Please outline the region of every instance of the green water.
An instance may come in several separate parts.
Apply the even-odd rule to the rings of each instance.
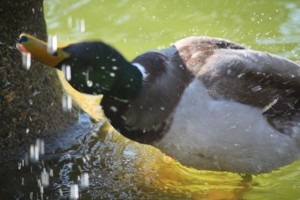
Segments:
[[[118,1],[112,0],[45,0],[45,13],[49,34],[57,34],[59,43],[65,44],[76,41],[97,39],[102,40],[112,45],[122,52],[128,59],[132,59],[137,55],[147,50],[166,47],[181,38],[193,35],[205,35],[229,39],[257,50],[266,51],[287,57],[291,59],[300,59],[300,1],[268,0],[253,1],[245,0],[234,1],[230,0],[167,0],[163,1],[153,0],[149,1],[125,0]],[[252,177],[252,180],[242,179],[238,174],[206,172],[185,168],[177,163],[171,164],[161,161],[164,157],[155,151],[123,139],[116,139],[114,134],[102,131],[97,138],[84,138],[82,132],[76,135],[80,142],[67,150],[58,151],[47,161],[14,171],[10,171],[8,175],[12,177],[10,183],[15,184],[18,180],[21,189],[16,192],[16,196],[23,196],[28,200],[31,194],[35,200],[41,193],[41,188],[37,185],[43,167],[48,172],[53,171],[49,184],[43,191],[45,198],[54,199],[68,199],[70,185],[80,182],[78,177],[84,172],[89,173],[90,181],[89,188],[79,187],[81,199],[273,199],[300,199],[300,162],[296,162],[272,173]],[[84,30],[80,30],[79,22],[84,21]]]
[[[83,0],[79,1],[65,0],[47,0],[45,4],[45,13],[49,34],[56,34],[62,43],[90,39],[99,39],[111,44],[121,51],[128,59],[132,59],[137,55],[147,50],[166,47],[181,38],[193,35],[205,35],[226,38],[258,50],[266,51],[287,57],[291,59],[299,59],[300,48],[299,44],[300,38],[300,1],[268,0],[253,1],[245,0],[234,1],[230,0],[221,1],[217,0],[169,0],[163,1],[155,0],[147,1],[125,0],[120,1],[98,0]],[[154,186],[145,184],[146,180],[141,179],[133,181],[133,187],[137,187],[140,193],[139,198],[144,196],[150,199],[162,198],[163,199],[186,198],[196,199],[200,198],[209,199],[300,199],[300,163],[295,163],[281,170],[268,174],[254,177],[252,182],[246,183],[240,182],[236,177],[231,179],[227,177],[223,184],[224,176],[217,173],[215,182],[208,182],[210,187],[203,185],[203,180],[199,180],[200,176],[188,174],[178,182],[164,183]],[[122,194],[126,196],[133,190],[119,183],[121,179],[114,181],[116,193],[111,191],[112,198]],[[97,184],[95,193],[91,192],[87,197],[99,195],[109,193]],[[85,31],[80,32],[76,21],[84,19]],[[130,174],[134,176],[137,169],[125,168],[125,172],[131,170]],[[95,181],[105,182],[106,177]],[[138,160],[139,155],[133,157]],[[192,173],[183,171],[179,173]],[[108,170],[114,171],[114,167]]]

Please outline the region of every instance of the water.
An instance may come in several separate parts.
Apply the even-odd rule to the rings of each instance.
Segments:
[[[151,147],[132,142],[124,138],[110,128],[103,120],[92,129],[91,123],[87,117],[80,115],[79,123],[71,130],[67,130],[64,138],[59,138],[51,143],[45,143],[45,154],[37,153],[37,144],[33,144],[24,160],[13,162],[7,166],[0,168],[1,177],[0,184],[2,191],[9,197],[22,197],[34,199],[43,195],[44,199],[79,199],[152,199],[300,199],[300,162],[296,162],[272,173],[250,177],[243,177],[237,174],[195,170],[183,166]],[[225,38],[238,42],[257,50],[266,51],[287,57],[291,59],[299,59],[299,32],[300,28],[299,19],[300,2],[289,2],[284,0],[256,1],[219,1],[215,0],[159,1],[100,1],[92,0],[70,1],[49,0],[45,2],[45,12],[48,30],[51,35],[57,35],[60,41],[65,43],[90,39],[97,39],[102,40],[116,47],[128,59],[132,59],[137,55],[149,49],[163,48],[168,46],[180,38],[192,35],[206,35]],[[63,110],[70,108],[70,98],[66,97]],[[86,110],[95,110],[91,104],[84,104]],[[251,91],[258,91],[262,88],[256,86]],[[85,103],[85,98],[81,97],[80,101]],[[39,187],[37,179],[42,183]],[[242,79],[243,74],[238,75]],[[87,85],[89,80],[87,76]]]
[[[55,35],[49,35],[48,38],[47,45],[47,49],[48,53],[52,55],[56,53],[57,49],[57,36]]]
[[[29,70],[31,65],[31,55],[30,53],[26,53],[22,52],[21,54],[22,58],[22,67],[27,70]]]
[[[70,65],[62,65],[62,72],[66,80],[69,81],[71,80],[71,69]]]
[[[72,96],[66,92],[64,92],[64,94],[62,96],[62,110],[65,112],[70,111],[72,108]]]

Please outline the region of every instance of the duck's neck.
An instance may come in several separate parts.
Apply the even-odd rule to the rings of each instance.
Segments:
[[[116,95],[104,95],[101,104],[105,114],[113,126],[115,128],[126,137],[139,142],[150,144],[162,138],[169,128],[172,120],[172,115],[178,104],[185,88],[190,83],[192,76],[188,71],[182,62],[175,47],[172,48],[154,52],[148,52],[136,58],[133,62],[140,66],[139,71],[147,74],[147,77],[143,81],[142,86],[134,98],[123,99]]]
[[[160,140],[168,129],[172,119],[162,121],[161,123],[151,126],[151,129],[144,129],[136,128],[133,126],[127,124],[128,120],[127,112],[134,106],[132,100],[124,100],[111,96],[107,95],[102,98],[101,105],[106,117],[107,117],[112,126],[124,136],[129,139],[142,143],[146,144],[150,144],[155,141]]]

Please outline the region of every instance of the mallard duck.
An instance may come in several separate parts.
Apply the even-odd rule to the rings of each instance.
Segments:
[[[51,54],[47,53],[47,43],[26,34],[21,34],[19,40],[19,50],[30,52],[33,58],[59,70],[64,66],[70,66],[71,72],[71,79],[67,81],[77,90],[83,93],[99,95],[104,95],[101,104],[105,115],[113,127],[126,137],[140,143],[152,145],[187,166],[200,169],[223,171],[252,174],[268,172],[297,160],[300,152],[299,144],[300,126],[300,65],[285,58],[271,54],[252,50],[233,42],[224,39],[208,37],[187,37],[176,42],[167,49],[147,51],[129,62],[114,48],[100,41],[89,41],[76,43],[61,47]]]

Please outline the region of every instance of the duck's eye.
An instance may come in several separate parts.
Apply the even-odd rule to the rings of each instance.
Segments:
[[[20,37],[19,37],[18,41],[19,43],[26,42],[28,41],[28,37],[27,37],[23,35]]]

